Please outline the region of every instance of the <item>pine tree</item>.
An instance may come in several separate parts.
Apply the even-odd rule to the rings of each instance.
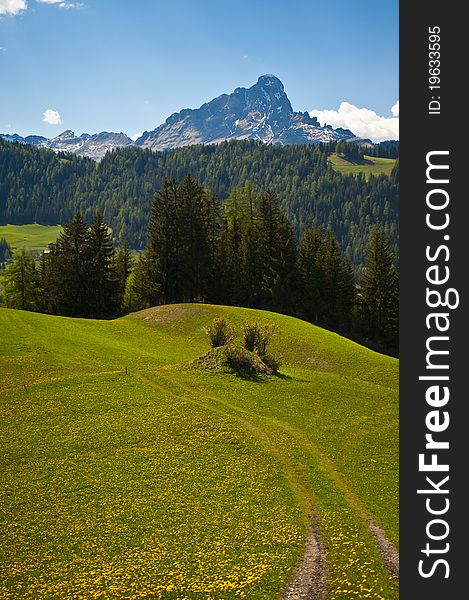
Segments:
[[[367,337],[379,343],[391,351],[396,352],[398,344],[397,340],[398,324],[398,276],[393,249],[387,237],[382,228],[376,227],[371,235],[368,247],[368,255],[359,286],[359,308],[363,333]]]
[[[299,244],[298,255],[299,286],[300,304],[300,314],[306,319],[313,322],[317,322],[321,304],[322,273],[318,265],[318,257],[323,241],[323,235],[321,230],[310,225],[306,225]]]
[[[90,261],[89,229],[81,213],[77,212],[70,222],[64,227],[50,256],[49,284],[49,295],[52,313],[70,316],[88,316],[92,315],[93,300],[90,296],[90,280],[91,276]]]
[[[161,278],[159,268],[158,260],[153,252],[149,248],[140,255],[132,272],[127,280],[124,299],[124,304],[127,310],[137,310],[161,304],[162,302],[162,295],[160,282]]]
[[[11,248],[5,238],[0,238],[0,269],[3,269],[5,267],[5,263],[11,259],[13,254]]]
[[[336,237],[330,227],[324,235],[323,239],[317,254],[317,266],[320,272],[319,278],[320,284],[319,320],[335,327],[347,327],[350,322],[355,292],[353,276],[350,266],[343,258]]]
[[[247,183],[244,188],[233,188],[224,204],[225,219],[221,234],[220,247],[223,276],[223,298],[226,303],[237,305],[242,304],[246,295],[245,280],[243,269],[243,247],[245,251],[245,238],[254,218],[254,204],[251,186]]]
[[[14,255],[12,264],[6,268],[4,275],[4,294],[6,307],[24,310],[36,310],[36,299],[37,277],[34,259],[27,255],[26,251],[23,249]]]
[[[90,308],[91,314],[97,317],[108,316],[115,313],[119,306],[118,295],[118,282],[117,275],[114,265],[114,249],[111,231],[105,223],[99,211],[97,211],[93,222],[89,229],[87,244],[89,248],[89,275],[88,288],[90,296]]]
[[[210,261],[214,254],[213,241],[215,237],[214,232],[216,228],[217,212],[213,196],[189,174],[178,186],[179,255],[180,293],[180,299],[186,301],[199,301],[205,299],[211,283],[211,266]]]
[[[163,187],[154,194],[151,209],[148,237],[147,249],[158,262],[158,271],[161,301],[165,303],[177,301],[180,297],[180,263],[179,248],[180,244],[178,216],[179,198],[178,185],[176,181],[165,178]]]
[[[125,292],[126,284],[127,280],[131,273],[134,266],[135,261],[127,240],[125,240],[117,252],[115,259],[115,266],[118,282],[119,305],[122,305]]]

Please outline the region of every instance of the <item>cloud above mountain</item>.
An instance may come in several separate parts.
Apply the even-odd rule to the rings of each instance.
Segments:
[[[54,110],[49,108],[50,109],[45,110],[43,114],[43,122],[53,125],[58,125],[63,123],[61,116],[58,112]]]
[[[370,139],[375,142],[392,139],[399,140],[399,101],[397,101],[390,110],[392,117],[379,116],[375,111],[367,108],[360,108],[348,102],[343,101],[337,110],[325,109],[327,110],[315,109],[308,111],[312,117],[316,117],[323,126],[328,124],[335,128],[343,128],[351,130],[357,136]]]

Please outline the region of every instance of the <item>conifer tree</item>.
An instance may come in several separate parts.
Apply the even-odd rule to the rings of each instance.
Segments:
[[[161,280],[158,260],[154,253],[151,249],[147,249],[140,255],[132,272],[127,280],[124,299],[124,304],[127,310],[137,310],[161,304],[162,302],[161,287],[160,282]]]
[[[101,213],[97,210],[94,220],[89,229],[87,245],[89,246],[89,276],[88,287],[90,295],[90,307],[91,313],[95,316],[100,317],[113,314],[119,306],[118,297],[118,287],[117,274],[114,268],[114,249],[111,231],[104,222]]]
[[[300,313],[306,319],[313,322],[317,322],[321,304],[322,273],[318,265],[318,257],[323,241],[323,235],[321,230],[310,225],[306,225],[299,244],[298,255],[299,288],[300,302]]]
[[[92,299],[90,295],[90,280],[91,274],[90,261],[89,229],[81,213],[77,212],[69,223],[65,225],[50,256],[49,284],[49,295],[52,313],[69,316],[90,316],[92,312]]]
[[[384,345],[388,350],[397,352],[398,312],[398,276],[393,249],[387,237],[382,228],[376,227],[372,232],[369,243],[367,261],[364,267],[359,287],[359,308],[364,335],[372,340]]]
[[[11,259],[13,254],[11,248],[7,242],[5,238],[0,238],[0,269],[3,269],[5,266],[5,262]]]
[[[335,327],[343,327],[349,325],[354,298],[354,284],[353,275],[350,267],[343,258],[337,241],[331,227],[325,233],[317,255],[317,263],[320,273],[320,287],[319,320]]]
[[[154,195],[151,208],[150,221],[148,231],[148,238],[147,249],[158,263],[158,271],[160,294],[162,301],[167,303],[176,301],[180,295],[180,248],[178,214],[179,201],[178,184],[174,179],[165,178],[162,189],[158,190]]]
[[[36,302],[37,276],[34,259],[28,255],[24,249],[14,254],[13,263],[6,268],[4,275],[4,295],[6,307],[24,310],[35,310],[36,306]]]
[[[247,233],[254,218],[254,201],[251,187],[248,182],[244,188],[233,188],[228,199],[224,204],[225,219],[221,234],[220,246],[223,275],[224,292],[223,296],[226,302],[235,305],[242,304],[246,295],[245,274],[243,270],[243,253],[246,249],[245,245]]]
[[[126,239],[116,253],[115,262],[115,268],[117,276],[118,284],[119,304],[122,305],[125,292],[126,284],[127,280],[131,273],[135,263],[133,255],[128,243]]]

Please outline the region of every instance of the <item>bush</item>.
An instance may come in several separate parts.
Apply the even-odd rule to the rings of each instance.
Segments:
[[[263,362],[257,354],[237,345],[229,345],[224,348],[226,363],[227,367],[236,374],[243,375],[273,374],[270,368]]]
[[[225,319],[221,317],[216,317],[208,327],[203,328],[203,330],[206,334],[209,339],[212,348],[216,348],[228,344],[234,338],[235,334]]]
[[[231,372],[241,376],[273,375],[277,373],[280,365],[278,361],[266,353],[269,343],[279,330],[275,324],[244,323],[242,330],[242,343],[231,343],[235,336],[235,332],[224,318],[218,317],[213,320],[209,326],[203,329],[210,341],[212,349],[208,352],[193,361],[193,365],[212,371],[227,369]]]
[[[244,346],[249,352],[255,352],[262,360],[267,354],[267,349],[269,344],[279,330],[276,324],[267,324],[261,325],[257,323],[245,323],[243,326],[242,331]]]
[[[278,360],[273,357],[269,355],[262,357],[262,359],[263,363],[268,367],[272,375],[273,374],[277,374],[279,371],[281,364]]]

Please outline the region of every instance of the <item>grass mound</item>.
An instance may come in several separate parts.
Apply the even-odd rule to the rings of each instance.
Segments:
[[[272,359],[269,366],[269,359],[261,359],[256,352],[250,351],[237,344],[229,344],[222,346],[213,348],[192,362],[194,366],[212,371],[219,371],[231,373],[243,377],[249,377],[259,375],[275,375],[278,371],[278,364]]]

